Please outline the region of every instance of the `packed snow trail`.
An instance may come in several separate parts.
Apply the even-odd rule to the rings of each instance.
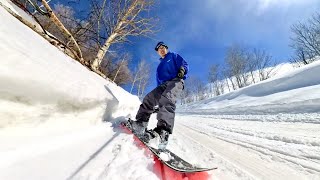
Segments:
[[[219,167],[216,176],[223,177],[228,175],[232,171],[231,177],[237,174],[236,178],[247,179],[320,179],[320,133],[320,124],[303,123],[271,122],[254,121],[243,119],[234,120],[230,119],[214,118],[214,115],[210,116],[206,115],[184,115],[180,114],[177,119],[176,131],[180,139],[188,139],[188,144],[193,145],[197,143],[212,153],[214,157],[210,161],[217,163]]]

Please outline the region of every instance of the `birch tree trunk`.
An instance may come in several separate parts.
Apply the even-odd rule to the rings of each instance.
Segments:
[[[120,70],[125,59],[124,57],[121,61],[120,65],[116,72],[115,76],[113,80],[114,83],[116,79],[118,74],[119,74]]]
[[[108,2],[104,0],[103,1],[102,7],[98,9],[94,9],[95,13],[98,17],[96,22],[97,26],[96,34],[98,42],[101,45],[94,59],[90,60],[90,66],[93,71],[100,72],[100,66],[103,60],[111,45],[115,43],[125,42],[128,36],[139,36],[146,35],[154,33],[153,29],[155,20],[144,15],[142,15],[143,11],[148,12],[150,7],[154,4],[154,0],[116,0]],[[102,35],[105,41],[101,42],[100,41]]]
[[[99,71],[99,67],[104,57],[110,46],[116,37],[117,35],[117,33],[115,33],[109,37],[106,41],[104,45],[100,48],[95,58],[95,59],[92,60],[90,64],[91,64],[91,68],[94,70]]]
[[[138,73],[136,73],[134,77],[130,91],[130,93],[132,93],[135,83],[137,80]]]
[[[46,1],[45,0],[41,0],[49,15],[49,17],[54,24],[59,28],[64,35],[65,36],[74,44],[76,49],[75,48],[76,53],[75,55],[77,59],[80,63],[84,64],[84,60],[82,54],[82,53],[78,44],[72,35],[64,26],[61,22],[53,12],[53,11]]]

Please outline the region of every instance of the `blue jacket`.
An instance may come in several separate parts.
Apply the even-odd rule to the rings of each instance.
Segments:
[[[177,77],[177,75],[181,66],[183,66],[185,70],[185,74],[183,78],[184,79],[188,78],[187,77],[187,74],[189,70],[189,67],[187,62],[179,55],[175,53],[169,52],[168,52],[164,58],[160,58],[160,62],[161,61],[157,68],[156,78],[158,86],[169,80],[171,80]]]

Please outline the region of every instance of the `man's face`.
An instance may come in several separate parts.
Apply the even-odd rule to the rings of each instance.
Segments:
[[[166,53],[167,55],[168,50],[165,48],[167,47],[161,46],[158,48],[158,52],[157,50],[158,53],[162,58],[165,57]]]

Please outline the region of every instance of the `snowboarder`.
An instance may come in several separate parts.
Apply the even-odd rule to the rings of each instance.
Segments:
[[[157,87],[150,92],[145,96],[141,105],[136,115],[136,121],[130,120],[128,121],[132,128],[134,132],[140,136],[145,136],[147,142],[153,138],[159,138],[160,142],[158,146],[159,149],[164,149],[168,142],[169,134],[172,134],[174,124],[175,112],[176,106],[175,106],[177,98],[182,91],[184,87],[184,81],[189,70],[188,63],[178,54],[168,51],[168,46],[163,42],[158,42],[155,49],[160,56],[160,62],[157,68],[156,77],[157,83]],[[155,111],[155,107],[158,107],[157,112],[157,120],[158,120],[156,128],[151,131],[147,130],[148,122],[151,114]]]

